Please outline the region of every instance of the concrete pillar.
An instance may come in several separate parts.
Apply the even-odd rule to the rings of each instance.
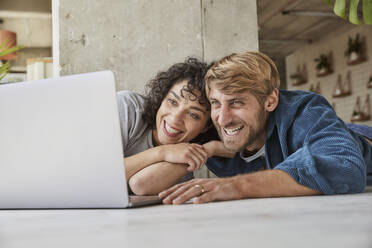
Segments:
[[[118,91],[125,89],[143,92],[143,85],[159,71],[165,69],[174,63],[182,61],[189,56],[195,56],[208,62],[219,58],[232,52],[248,50],[258,50],[258,38],[256,4],[256,0],[128,0],[124,1],[120,0],[93,1],[88,0],[53,0],[54,42],[54,61],[60,75],[65,75],[102,70],[112,70],[115,74]]]

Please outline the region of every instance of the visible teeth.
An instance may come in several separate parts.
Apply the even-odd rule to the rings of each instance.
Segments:
[[[165,122],[164,121],[165,125],[165,129],[168,130],[166,131],[172,134],[175,134],[181,132],[178,130],[174,129],[171,127]]]
[[[231,129],[224,128],[224,129],[226,133],[226,134],[230,135],[234,135],[237,131],[241,130],[244,126],[239,126],[241,127],[238,127]]]

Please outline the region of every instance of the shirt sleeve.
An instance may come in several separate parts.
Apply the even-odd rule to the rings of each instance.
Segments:
[[[143,101],[142,97],[138,94],[130,91],[121,91],[117,93],[118,108],[120,121],[122,141],[124,151],[126,151],[130,148],[136,127],[142,123],[138,123],[143,119],[141,117],[143,105],[142,101]]]
[[[297,114],[297,118],[288,134],[295,143],[289,145],[298,148],[274,168],[285,171],[299,183],[325,194],[332,194],[355,193],[363,192],[366,184],[366,164],[363,155],[362,147],[359,140],[355,139],[347,129],[343,121],[338,118],[332,109],[321,102],[318,106],[314,104],[306,108],[300,113]]]

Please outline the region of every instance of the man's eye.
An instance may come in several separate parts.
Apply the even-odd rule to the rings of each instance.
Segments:
[[[235,105],[241,105],[244,103],[242,101],[238,100],[234,100],[233,103]]]
[[[210,103],[212,105],[217,105],[218,103],[219,102],[215,100],[211,100]]]

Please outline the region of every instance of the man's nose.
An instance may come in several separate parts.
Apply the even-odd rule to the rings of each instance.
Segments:
[[[232,122],[232,117],[231,110],[228,106],[224,105],[222,105],[219,112],[218,120],[218,124],[223,127],[224,126]]]

